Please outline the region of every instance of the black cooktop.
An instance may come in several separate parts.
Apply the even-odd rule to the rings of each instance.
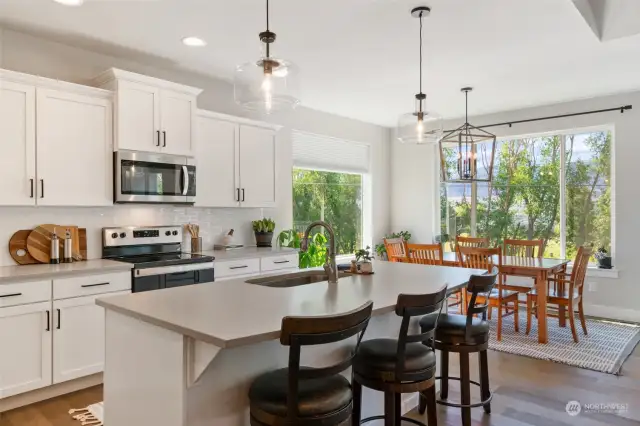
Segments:
[[[131,256],[122,256],[109,258],[112,260],[125,262],[135,264],[135,268],[148,268],[153,267],[173,265],[195,263],[204,263],[214,261],[214,257],[210,256],[195,254],[177,252],[179,253],[150,254]]]

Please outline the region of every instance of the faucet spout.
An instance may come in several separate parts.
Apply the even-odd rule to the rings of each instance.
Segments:
[[[325,228],[329,235],[329,246],[326,254],[325,263],[323,266],[325,272],[328,276],[329,283],[337,283],[338,279],[338,271],[336,263],[336,244],[334,231],[331,225],[324,221],[315,221],[308,226],[301,242],[301,251],[307,251],[309,234],[312,228],[316,226],[320,226]]]

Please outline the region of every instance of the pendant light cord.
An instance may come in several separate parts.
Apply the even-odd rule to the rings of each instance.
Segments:
[[[420,89],[420,93],[422,93],[422,73],[423,59],[422,55],[423,45],[423,39],[422,35],[423,31],[423,22],[422,20],[423,16],[423,12],[420,12],[420,35],[419,50],[420,48],[419,56],[420,64],[419,68],[420,72],[419,85]]]
[[[468,125],[468,91],[465,91],[465,121]]]
[[[266,31],[269,32],[269,0],[266,0]],[[270,56],[270,44],[268,41],[266,44],[266,57],[269,58]]]

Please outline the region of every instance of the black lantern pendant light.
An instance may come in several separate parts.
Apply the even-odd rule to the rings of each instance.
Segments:
[[[441,116],[432,111],[427,111],[426,106],[426,95],[422,90],[423,51],[422,29],[423,31],[423,18],[429,15],[432,10],[426,6],[420,6],[412,9],[411,14],[414,18],[418,18],[420,23],[419,44],[419,92],[415,96],[415,109],[413,112],[401,115],[398,120],[397,131],[397,136],[398,140],[404,143],[421,144],[431,143],[435,145],[443,134],[443,121]]]
[[[264,55],[256,61],[237,66],[234,78],[234,96],[237,103],[249,110],[258,110],[268,114],[281,110],[294,109],[300,102],[298,94],[299,84],[298,85],[299,74],[297,66],[289,61],[273,57],[271,53],[271,45],[276,41],[276,34],[269,29],[269,0],[266,0],[266,31],[259,33],[260,40],[264,45]]]
[[[444,135],[440,141],[440,151],[442,178],[444,182],[455,183],[482,182],[492,182],[496,142],[496,136],[482,129],[468,123],[468,95],[472,88],[465,87],[460,90],[465,93],[465,123],[458,128]]]

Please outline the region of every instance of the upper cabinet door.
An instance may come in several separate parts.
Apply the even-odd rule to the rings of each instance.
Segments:
[[[112,104],[108,99],[46,89],[37,89],[37,176],[37,205],[78,206],[100,206],[113,204],[112,169]]]
[[[152,152],[161,151],[160,106],[160,90],[155,87],[127,81],[118,81],[117,100],[116,149],[134,150]]]
[[[35,88],[31,86],[0,81],[0,136],[2,151],[0,158],[0,205],[35,205],[35,193]]]
[[[241,206],[246,207],[276,207],[276,142],[274,130],[244,125],[240,125],[240,164]]]
[[[203,116],[198,116],[197,120],[196,133],[196,157],[197,163],[196,168],[198,187],[196,197],[196,206],[207,207],[237,207],[239,203],[240,192],[238,158],[238,125],[233,123]]]
[[[0,399],[51,385],[52,381],[52,365],[51,361],[52,349],[51,302],[45,302],[4,308],[0,309],[0,340],[2,347],[0,354]]]
[[[183,155],[189,156],[193,155],[193,145],[194,139],[193,125],[196,102],[195,97],[165,90],[161,90],[161,128],[162,136],[161,151],[168,154]]]

